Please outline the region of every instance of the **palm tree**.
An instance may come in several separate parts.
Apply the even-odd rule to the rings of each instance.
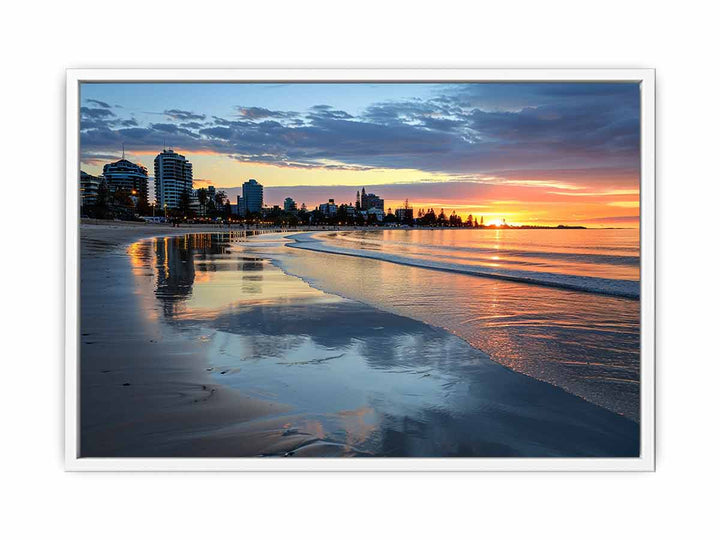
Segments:
[[[203,215],[207,214],[206,205],[208,201],[208,190],[205,188],[199,188],[196,193],[199,203],[203,209]]]
[[[221,190],[216,192],[215,197],[215,203],[217,208],[221,208],[224,206],[224,202],[226,198],[227,197],[225,192]]]
[[[181,192],[179,200],[179,205],[178,207],[184,219],[191,214],[191,200],[190,191],[186,189]]]

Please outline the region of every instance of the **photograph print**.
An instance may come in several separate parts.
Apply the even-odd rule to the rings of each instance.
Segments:
[[[151,458],[232,458],[239,469],[245,461],[266,468],[289,461],[370,467],[386,458],[443,458],[443,464],[462,457],[519,468],[524,460],[561,460],[565,468],[581,468],[596,461],[625,464],[648,457],[642,430],[651,429],[647,404],[649,350],[643,350],[647,301],[640,268],[654,263],[642,258],[641,235],[651,208],[641,207],[641,193],[649,187],[643,156],[644,80],[566,79],[355,80],[245,79],[240,71],[225,80],[126,80],[121,69],[117,78],[78,77],[69,103],[69,188],[76,207],[67,209],[76,235],[74,327],[68,364],[73,374],[70,438],[72,463],[152,463]]]

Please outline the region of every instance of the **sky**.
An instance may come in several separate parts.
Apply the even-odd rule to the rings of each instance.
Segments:
[[[280,204],[288,196],[312,208],[330,198],[351,204],[362,187],[386,199],[386,209],[400,207],[406,198],[413,207],[483,217],[486,224],[504,219],[514,224],[611,226],[638,227],[640,156],[640,86],[632,83],[531,83],[85,83],[81,84],[80,123],[81,169],[99,175],[104,164],[120,158],[124,144],[126,159],[145,165],[152,176],[154,157],[166,146],[186,156],[193,164],[195,187],[213,184],[235,199],[246,179],[255,178],[265,186],[265,204]]]

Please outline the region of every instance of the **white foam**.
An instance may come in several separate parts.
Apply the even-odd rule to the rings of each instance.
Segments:
[[[527,271],[501,268],[483,267],[443,261],[425,260],[384,252],[350,248],[329,244],[313,233],[300,233],[287,237],[295,242],[287,244],[289,247],[327,253],[372,259],[421,268],[472,275],[566,289],[634,299],[640,299],[639,281],[630,280],[612,279],[555,273]]]

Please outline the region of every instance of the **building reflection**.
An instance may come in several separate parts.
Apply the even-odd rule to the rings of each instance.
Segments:
[[[262,287],[264,264],[263,259],[257,258],[253,259],[249,258],[245,258],[238,266],[238,268],[241,272],[242,288],[242,292],[246,294],[260,294],[262,291]]]
[[[161,302],[164,316],[171,318],[176,316],[184,309],[183,302],[191,296],[196,276],[195,264],[196,260],[203,261],[203,271],[217,271],[214,261],[216,256],[227,252],[228,245],[224,235],[202,234],[195,234],[178,237],[168,237],[156,239],[154,243],[155,264],[157,279],[155,295],[157,299]]]
[[[163,312],[166,317],[174,317],[181,308],[181,303],[191,295],[195,274],[193,256],[187,238],[162,238],[155,241],[156,268],[157,272],[156,298],[162,303]]]

